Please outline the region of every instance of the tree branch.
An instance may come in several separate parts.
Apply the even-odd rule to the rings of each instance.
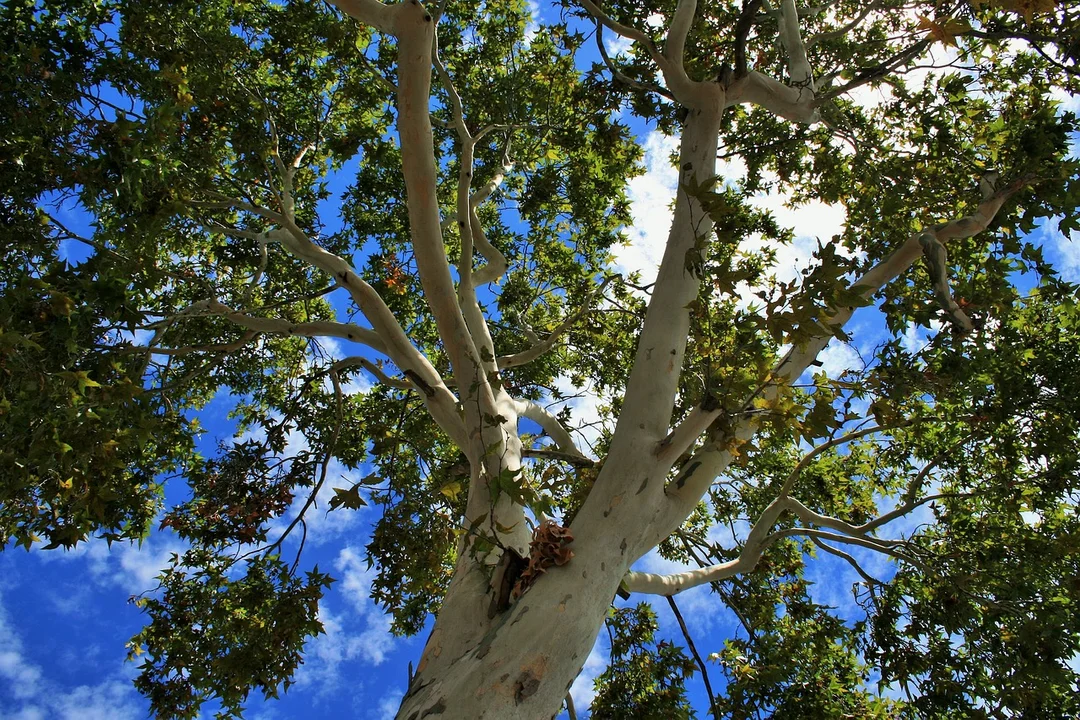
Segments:
[[[789,74],[792,83],[800,92],[800,101],[804,91],[809,91],[809,101],[813,103],[814,84],[812,69],[806,54],[806,50],[801,36],[797,9],[794,0],[781,0],[780,7],[779,37],[781,44],[787,55]]]
[[[905,427],[911,424],[909,421],[894,424],[874,426],[857,430],[832,439],[827,442],[815,447],[803,457],[785,480],[780,491],[781,496],[787,496],[800,473],[805,469],[814,458],[831,449],[869,435]]]
[[[655,84],[633,79],[618,70],[609,56],[607,50],[602,41],[603,26],[600,20],[596,18],[596,41],[599,52],[614,79],[631,87],[649,92],[653,92],[673,100],[674,96],[667,90]]]
[[[943,244],[931,233],[925,233],[919,236],[919,242],[922,247],[935,297],[948,320],[952,322],[960,333],[970,333],[974,328],[974,324],[953,298],[949,285],[947,252]]]
[[[535,458],[556,460],[580,467],[593,467],[597,462],[585,456],[578,454],[576,450],[573,452],[563,452],[544,448],[540,449],[534,448],[524,448],[522,451],[522,456]]]
[[[756,565],[765,549],[779,538],[776,534],[768,534],[780,514],[787,508],[787,500],[778,497],[763,512],[750,531],[744,546],[738,557],[733,560],[703,568],[667,575],[630,571],[624,577],[622,585],[626,591],[670,596],[700,585],[719,581],[752,570]]]
[[[599,22],[617,34],[640,44],[644,47],[651,58],[659,67],[673,96],[682,104],[691,107],[696,107],[701,94],[695,90],[699,83],[695,83],[689,79],[683,67],[680,42],[685,44],[685,35],[679,41],[678,32],[688,32],[696,7],[696,0],[680,0],[676,10],[672,25],[679,24],[674,37],[669,33],[668,42],[674,41],[674,45],[668,45],[668,50],[673,57],[675,48],[680,50],[677,62],[659,50],[651,38],[641,30],[616,22],[591,0],[578,0],[580,4]]]
[[[715,103],[711,108],[692,111],[687,117],[680,147],[680,180],[675,210],[664,254],[639,338],[619,420],[611,449],[613,453],[637,453],[646,448],[651,455],[657,444],[667,435],[684,358],[689,330],[689,306],[698,295],[699,279],[691,269],[701,246],[699,239],[708,238],[713,222],[691,190],[715,179],[715,160],[722,109],[723,90],[715,82],[701,86],[712,92]]]
[[[658,541],[667,537],[685,520],[715,479],[729,464],[733,456],[731,450],[752,437],[756,422],[754,416],[744,414],[737,419],[730,436],[720,436],[693,455],[682,471],[666,489],[667,502],[653,521]],[[1026,180],[1018,180],[983,200],[972,215],[946,223],[929,230],[942,243],[955,239],[970,237],[986,229],[1006,200],[1026,184]],[[887,284],[907,270],[923,254],[919,238],[922,233],[915,233],[900,247],[873,267],[850,287],[866,297],[871,297]],[[822,332],[817,337],[791,349],[770,374],[774,381],[766,393],[775,393],[776,384],[794,382],[827,345],[832,337],[831,333]],[[824,323],[827,327],[840,328],[850,320],[855,307],[838,308]]]
[[[885,554],[914,566],[921,571],[929,574],[931,570],[925,563],[897,549],[891,545],[882,543],[875,538],[870,538],[859,536],[854,537],[812,528],[796,527],[779,531],[770,537],[778,540],[785,537],[804,536],[859,546]]]
[[[863,569],[858,563],[853,556],[829,545],[825,543],[815,536],[811,536],[811,540],[815,546],[826,552],[845,560],[863,579],[869,585],[882,585],[883,583],[872,576]]]
[[[746,47],[749,33],[753,26],[753,22],[758,9],[761,4],[761,0],[744,0],[740,14],[736,22],[734,34],[734,79],[743,78],[748,72],[748,64],[746,56]]]
[[[544,430],[554,441],[559,449],[566,454],[573,455],[583,459],[587,459],[576,446],[570,434],[556,417],[540,405],[530,400],[516,400],[515,403],[520,415],[540,425]]]
[[[845,36],[862,22],[872,11],[876,9],[874,3],[868,3],[860,14],[853,20],[847,24],[835,30],[817,34],[806,43],[810,47],[818,43]]]
[[[585,302],[575,311],[569,315],[546,337],[529,348],[520,352],[498,358],[498,367],[503,368],[510,368],[524,365],[541,356],[552,349],[560,337],[564,334],[582,317],[590,311],[593,299],[600,295],[606,287],[614,278],[609,276],[601,284],[591,291]]]
[[[398,7],[386,5],[378,0],[330,0],[331,3],[344,13],[357,20],[373,27],[381,32],[391,35],[395,34],[394,29],[395,11]]]
[[[231,343],[196,346],[168,347],[156,347],[152,344],[145,346],[135,345],[128,349],[133,352],[146,352],[152,355],[180,356],[198,352],[209,352],[226,354],[234,352],[244,347],[259,335],[259,332],[253,330],[243,334],[241,338]]]
[[[708,410],[701,406],[693,408],[681,422],[661,441],[657,444],[656,453],[661,462],[673,463],[681,456],[693,447],[696,442],[722,413],[722,408],[716,408]]]
[[[708,674],[707,666],[698,651],[689,632],[685,622],[673,596],[668,596],[667,601],[679,625],[684,638],[702,674],[704,684],[714,719],[720,719],[720,714],[716,706],[715,697]]]
[[[864,69],[851,81],[818,96],[815,102],[815,106],[820,106],[832,99],[875,80],[884,77],[916,57],[931,44],[932,38],[926,37],[914,43],[908,48],[898,53],[888,60],[873,67]]]
[[[684,68],[685,43],[696,14],[697,0],[678,0],[668,31],[667,37],[664,44],[664,55],[668,60],[688,83]]]
[[[749,71],[745,77],[734,79],[729,87],[726,102],[727,108],[744,102],[758,105],[781,117],[794,122],[807,124],[815,122],[819,119],[812,92],[808,93],[802,88],[791,87],[780,82],[757,71]]]
[[[375,363],[366,358],[359,356],[352,356],[338,361],[333,365],[334,371],[339,372],[350,367],[361,367],[375,377],[377,381],[390,387],[405,390],[411,390],[419,386],[415,383],[411,383],[406,380],[391,377],[384,373],[382,369]],[[422,390],[425,388],[418,388]]]
[[[379,335],[372,330],[354,324],[331,321],[312,321],[296,323],[283,319],[254,316],[234,309],[214,299],[192,306],[196,310],[181,314],[175,318],[214,315],[221,316],[238,325],[258,332],[292,336],[311,337],[336,337],[364,344],[382,353],[386,353],[386,347]]]

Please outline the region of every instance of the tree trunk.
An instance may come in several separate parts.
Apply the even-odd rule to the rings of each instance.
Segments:
[[[477,624],[468,618],[487,618],[487,597],[472,588],[470,613],[468,580],[461,581],[454,605],[444,606],[420,664],[396,717],[403,720],[437,717],[501,720],[516,718],[541,720],[554,717],[594,644],[620,580],[629,565],[629,554],[621,554],[618,537],[608,543],[598,548],[596,542],[582,548],[566,566],[550,568],[510,609],[495,617],[486,633],[464,652],[450,650],[450,640],[465,640],[460,632],[449,638],[450,632]]]
[[[689,301],[696,297],[697,281],[686,268],[686,254],[695,247],[695,239],[711,230],[712,223],[696,201],[681,188],[660,277],[676,274],[675,279],[658,285],[661,303],[654,301],[649,314],[664,316],[647,321],[634,371],[640,388],[636,401],[625,407],[611,452],[586,503],[572,524],[574,557],[565,566],[550,568],[512,607],[492,617],[491,577],[476,559],[463,554],[398,716],[401,720],[435,717],[543,720],[557,714],[563,700],[591,650],[622,578],[635,560],[655,545],[654,514],[666,500],[663,487],[671,463],[657,457],[658,444],[666,432],[684,352]],[[682,180],[702,182],[713,177],[722,95],[707,93],[712,102],[691,112],[683,134],[680,162]]]

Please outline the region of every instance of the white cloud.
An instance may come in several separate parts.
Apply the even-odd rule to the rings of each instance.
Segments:
[[[539,3],[535,0],[527,0],[527,8],[529,16],[524,33],[524,41],[526,45],[530,45],[535,38],[537,33],[540,29],[539,21],[540,19],[540,8]]]
[[[335,563],[335,568],[342,574],[339,580],[341,587],[358,618],[365,620],[367,627],[360,636],[363,647],[362,654],[369,664],[380,665],[394,646],[394,639],[389,631],[391,623],[390,617],[377,607],[370,597],[370,589],[375,578],[375,569],[367,567],[367,563],[353,547],[346,547],[341,550]]]
[[[1076,113],[1080,113],[1080,95],[1069,93],[1059,86],[1053,86],[1050,91],[1050,97],[1054,100],[1060,103],[1060,110]]]
[[[68,691],[53,689],[39,694],[11,715],[8,708],[0,707],[0,715],[11,720],[98,720],[143,720],[146,716],[145,703],[137,695],[129,680],[109,679],[97,685],[77,687]]]
[[[357,550],[346,546],[340,551],[334,564],[338,577],[333,589],[342,591],[350,610],[342,613],[331,610],[325,601],[320,607],[319,616],[325,631],[307,646],[305,663],[297,672],[296,681],[299,686],[315,686],[319,694],[329,694],[337,689],[342,679],[343,662],[360,661],[371,666],[381,665],[395,648],[396,639],[390,632],[391,618],[370,599],[370,588],[375,575]]]
[[[327,468],[326,479],[316,497],[316,501],[306,512],[304,518],[307,531],[306,542],[314,546],[319,546],[340,536],[359,522],[362,510],[339,509],[328,513],[330,499],[334,497],[334,488],[349,488],[358,482],[365,474],[347,469],[338,461],[332,459]],[[309,496],[301,490],[283,515],[269,524],[268,533],[271,538],[276,538],[299,514],[306,504]],[[292,457],[308,450],[310,446],[307,439],[299,429],[292,429],[287,436],[283,457]],[[263,428],[255,428],[234,438],[235,443],[249,440],[264,441],[266,436]],[[293,532],[287,542],[299,542],[300,532]]]
[[[1057,268],[1065,280],[1072,282],[1080,282],[1080,232],[1074,232],[1067,236],[1055,228],[1056,222],[1052,220],[1045,225],[1042,232],[1042,242],[1051,250],[1051,258],[1055,260]]]
[[[389,632],[390,618],[369,618],[367,627],[359,632],[350,632],[348,618],[337,614],[328,609],[325,604],[320,608],[318,617],[324,628],[324,633],[309,643],[305,650],[305,662],[298,670],[294,679],[299,687],[315,687],[319,695],[329,695],[339,688],[345,662],[361,659],[370,665],[380,665],[386,658],[387,654],[392,648],[394,640]]]
[[[754,205],[772,213],[779,225],[794,229],[797,240],[793,245],[776,247],[778,255],[778,272],[789,272],[793,269],[801,270],[805,266],[811,252],[817,248],[817,239],[826,245],[834,236],[842,233],[846,219],[846,212],[842,206],[828,204],[818,200],[814,200],[794,206],[789,206],[790,194],[773,192],[769,193],[758,193],[753,200]],[[783,279],[795,277],[785,275]],[[843,252],[843,248],[839,248],[837,252]]]
[[[910,321],[901,340],[901,345],[905,351],[912,354],[916,354],[922,351],[930,342],[940,329],[942,324],[937,320],[930,320],[930,328],[925,328]]]
[[[678,148],[678,138],[666,136],[656,130],[647,135],[643,144],[645,155],[645,173],[630,180],[628,188],[633,224],[627,231],[629,242],[627,246],[614,248],[615,266],[626,273],[640,272],[642,283],[651,283],[655,278],[664,252],[671,220],[670,206],[678,187],[678,171],[671,161],[671,156]]]
[[[10,624],[2,604],[0,604],[0,680],[8,685],[11,695],[17,699],[24,699],[32,697],[38,692],[42,677],[41,669],[26,658],[21,640]]]
[[[397,691],[392,691],[380,700],[375,716],[379,720],[394,720],[401,702],[404,693]]]
[[[189,547],[172,533],[160,532],[141,543],[115,542],[110,546],[106,541],[94,538],[79,544],[74,549],[38,554],[43,562],[67,562],[77,560],[85,560],[88,571],[95,581],[104,585],[118,586],[131,595],[151,591],[159,585],[155,578],[170,564],[170,556],[174,553],[181,554]]]
[[[633,45],[633,41],[622,36],[611,33],[606,33],[604,39],[605,48],[610,56],[614,57],[628,52]]]
[[[666,20],[663,14],[657,13],[653,13],[645,18],[645,23],[648,27],[656,29],[664,26]]]
[[[588,456],[595,457],[594,448],[600,434],[599,420],[601,416],[600,407],[602,402],[598,394],[594,392],[588,383],[582,388],[576,388],[572,385],[568,376],[562,375],[556,378],[554,387],[568,399],[553,403],[548,408],[551,413],[556,414],[564,407],[571,408],[573,421],[569,423],[572,436],[578,449]]]
[[[65,693],[51,693],[45,703],[51,709],[50,717],[66,720],[141,720],[147,713],[129,680],[108,680],[96,686],[81,686]]]
[[[835,379],[848,370],[863,367],[862,360],[858,352],[850,345],[834,337],[823,351],[819,354],[817,359],[821,364],[820,370],[824,371],[828,377]]]
[[[146,716],[144,704],[138,697],[133,687],[120,671],[99,684],[79,686],[69,690],[57,687],[28,656],[21,639],[11,626],[0,596],[0,682],[6,687],[8,695],[18,703],[18,708],[0,706],[0,717],[16,720],[140,720]]]

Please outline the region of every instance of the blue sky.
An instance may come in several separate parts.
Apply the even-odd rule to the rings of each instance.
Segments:
[[[72,551],[30,552],[14,549],[0,553],[0,718],[7,720],[123,720],[147,717],[149,704],[130,686],[137,667],[125,661],[125,642],[142,627],[143,614],[127,600],[133,595],[151,590],[170,553],[184,550],[177,538],[169,532],[155,532],[141,547],[92,541]],[[370,575],[363,552],[375,515],[370,508],[354,512],[314,513],[304,563],[316,563],[337,578],[323,605],[322,618],[327,632],[312,642],[294,687],[281,700],[264,703],[252,697],[247,716],[255,720],[350,717],[379,720],[392,717],[406,684],[407,664],[419,656],[425,635],[397,639],[387,632],[389,621],[367,596]],[[617,252],[617,269],[642,271],[646,283],[655,270],[667,231],[667,215],[656,211],[668,204],[675,190],[675,173],[667,160],[676,140],[660,136],[636,120],[631,122],[646,150],[646,173],[630,183],[635,222],[627,231],[631,243]],[[785,207],[783,196],[761,196],[758,203],[774,211],[780,221],[796,229],[797,241],[781,251],[778,271],[786,280],[806,265],[819,237],[827,239],[843,225],[843,210],[818,203],[795,209]],[[680,595],[679,604],[702,654],[714,653],[735,630],[735,619],[705,586]],[[808,571],[816,599],[837,607],[842,616],[854,618],[857,612],[849,588],[859,578],[844,561],[829,557],[815,561]],[[855,316],[855,346],[834,343],[823,354],[824,369],[833,377],[860,361],[880,338],[873,309]],[[234,428],[224,417],[231,406],[228,396],[220,396],[199,415],[207,431],[201,441],[201,452],[212,454],[218,441],[232,439]],[[1080,281],[1080,247],[1047,227],[1039,231],[1049,258],[1073,281]],[[603,634],[572,691],[580,713],[589,704],[592,680],[606,665],[606,638]],[[656,602],[663,636],[684,644],[666,603]],[[884,558],[856,550],[855,554],[869,572],[887,577],[892,570]],[[650,553],[637,567],[655,572],[681,569]],[[578,420],[587,421],[596,411],[593,397],[572,401]],[[705,707],[703,690],[697,678],[689,683],[698,707]],[[718,168],[723,176],[736,179],[742,171],[736,163]],[[364,474],[331,467],[332,477]],[[712,666],[713,687],[720,689],[720,669]],[[925,335],[913,330],[909,342],[923,343]]]

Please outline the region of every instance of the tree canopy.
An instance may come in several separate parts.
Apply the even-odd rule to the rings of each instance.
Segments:
[[[393,617],[392,632],[415,635],[437,616],[399,717],[551,717],[606,623],[613,662],[598,679],[592,717],[1062,717],[1080,714],[1080,515],[1080,289],[1045,257],[1046,238],[1080,232],[1076,100],[1080,84],[1080,10],[1051,0],[904,1],[565,0],[540,7],[522,0],[417,2],[10,0],[0,10],[0,224],[0,548],[66,549],[96,537],[119,543],[171,531],[189,545],[138,603],[147,625],[128,645],[155,716],[195,718],[206,700],[237,717],[253,689],[271,698],[288,687],[308,641],[320,632],[319,603],[333,578],[303,559],[309,514],[377,508],[366,556],[376,572],[370,594]],[[640,139],[649,131],[676,139],[678,187],[672,206],[647,209],[672,220],[658,271],[619,263],[634,218],[627,183],[643,172]],[[702,656],[689,637],[657,639],[653,599],[708,583],[742,627]],[[796,237],[760,200],[766,194],[831,207],[844,221],[793,275],[783,262]],[[813,596],[806,569],[825,554],[855,566],[863,618],[850,623]],[[213,398],[227,399],[238,433],[211,455],[196,452],[200,413]],[[861,361],[830,375],[819,358],[831,342],[857,348]],[[653,550],[687,570],[663,576],[630,567]],[[711,670],[708,707],[691,708],[685,685]],[[872,573],[865,557],[889,558]]]

